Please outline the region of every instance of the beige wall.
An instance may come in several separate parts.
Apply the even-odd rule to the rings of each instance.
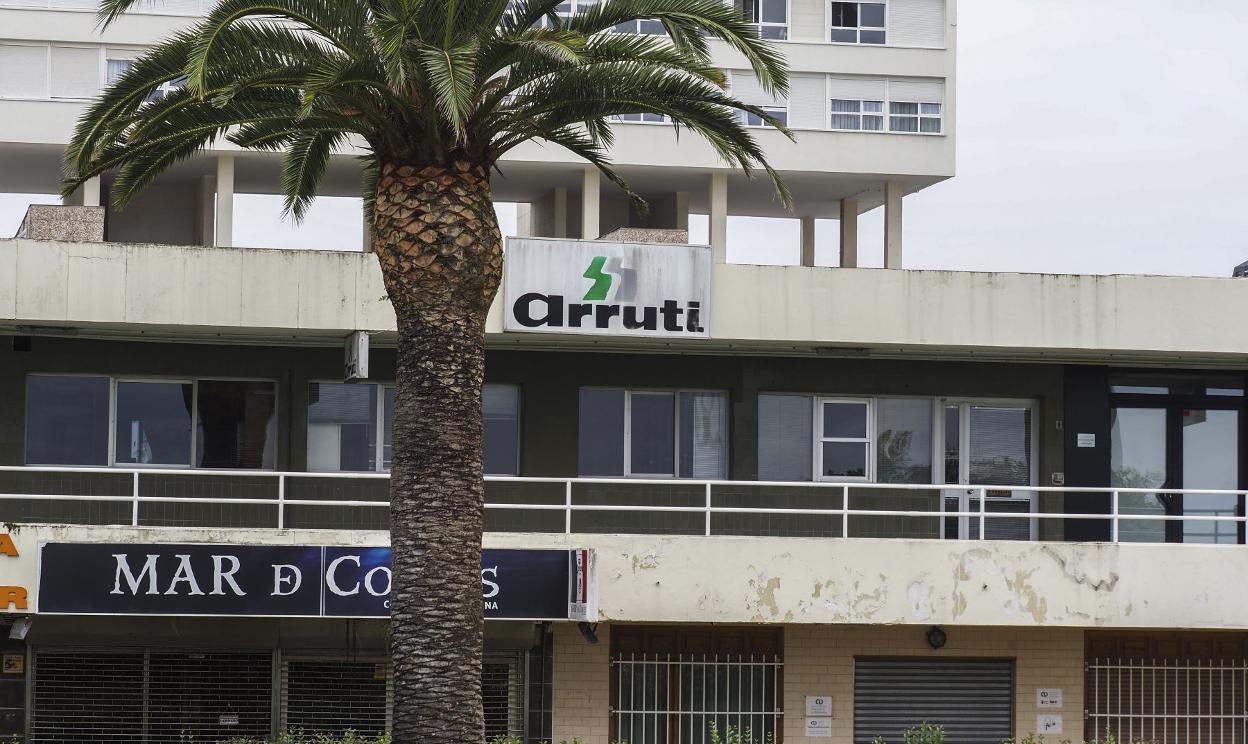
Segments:
[[[610,626],[600,623],[596,632],[600,643],[593,645],[586,642],[574,623],[554,625],[553,692],[553,741],[559,743],[577,738],[584,744],[609,744],[609,718]]]
[[[1025,736],[1034,730],[1036,719],[1036,689],[1040,687],[1063,689],[1063,709],[1044,712],[1063,714],[1064,734],[1048,738],[1054,742],[1067,738],[1077,740],[1082,736],[1083,686],[1083,632],[1070,629],[1035,629],[946,627],[949,643],[937,653],[929,648],[925,640],[926,626],[789,626],[785,626],[784,730],[787,743],[804,742],[804,707],[806,695],[831,695],[833,704],[833,739],[809,739],[830,744],[850,744],[853,739],[853,681],[855,656],[884,656],[1015,659],[1015,716],[1017,737]]]

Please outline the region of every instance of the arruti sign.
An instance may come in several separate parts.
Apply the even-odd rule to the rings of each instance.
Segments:
[[[61,614],[316,617],[388,617],[391,585],[391,549],[387,547],[289,546],[189,544],[45,543],[41,549],[38,613]],[[498,619],[596,619],[592,553],[587,550],[486,550],[482,552],[481,576],[484,617]]]
[[[507,246],[504,287],[505,321],[506,331],[682,338],[709,338],[712,260],[710,248],[700,246],[541,239],[509,239]]]

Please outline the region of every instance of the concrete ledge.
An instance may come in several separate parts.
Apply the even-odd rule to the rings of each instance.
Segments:
[[[104,238],[105,211],[103,207],[48,205],[30,205],[16,235],[17,238],[48,241],[91,242],[102,242]]]

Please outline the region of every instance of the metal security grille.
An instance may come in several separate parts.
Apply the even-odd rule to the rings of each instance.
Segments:
[[[1086,675],[1089,737],[1100,741],[1111,732],[1122,742],[1147,741],[1159,744],[1244,744],[1248,739],[1248,711],[1245,700],[1248,693],[1248,662],[1240,660],[1160,659],[1104,658],[1088,663]]]
[[[963,744],[997,744],[1013,735],[1013,665],[1009,661],[875,660],[857,659],[855,663],[854,708],[854,744],[869,744],[879,735],[889,744],[899,744],[904,730],[923,722],[944,726],[947,741]]]
[[[712,723],[723,733],[731,726],[756,742],[779,741],[782,734],[782,692],[780,684],[782,663],[779,657],[685,655],[627,655],[612,661],[614,690],[612,740],[641,744],[689,744],[708,742]]]
[[[388,665],[379,661],[352,661],[317,659],[286,659],[282,666],[282,697],[285,702],[282,723],[282,730],[339,736],[350,730],[364,736],[379,736],[387,731],[392,691],[389,680]]]
[[[487,742],[499,737],[525,738],[525,652],[510,652],[506,653],[486,653],[482,667],[482,692]]]
[[[32,674],[34,704],[30,726],[30,742],[53,744],[127,742],[142,741],[143,728],[143,699],[145,658],[143,653],[91,654],[38,652],[33,655]]]
[[[151,744],[177,744],[186,740],[211,741],[241,737],[267,736],[271,731],[272,684],[270,655],[233,653],[167,653],[144,651],[121,653],[36,651],[34,655],[34,691],[31,730],[31,742],[145,742]]]

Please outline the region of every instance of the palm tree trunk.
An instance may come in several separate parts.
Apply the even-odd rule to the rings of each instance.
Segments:
[[[393,733],[395,744],[477,744],[484,739],[480,683],[483,630],[483,614],[480,555],[483,520],[483,485],[481,390],[484,378],[484,320],[501,278],[501,241],[485,168],[463,160],[446,165],[383,164],[377,190],[374,216],[375,246],[397,320],[398,342],[391,478],[391,537],[394,570],[391,597],[391,649],[395,681]]]

